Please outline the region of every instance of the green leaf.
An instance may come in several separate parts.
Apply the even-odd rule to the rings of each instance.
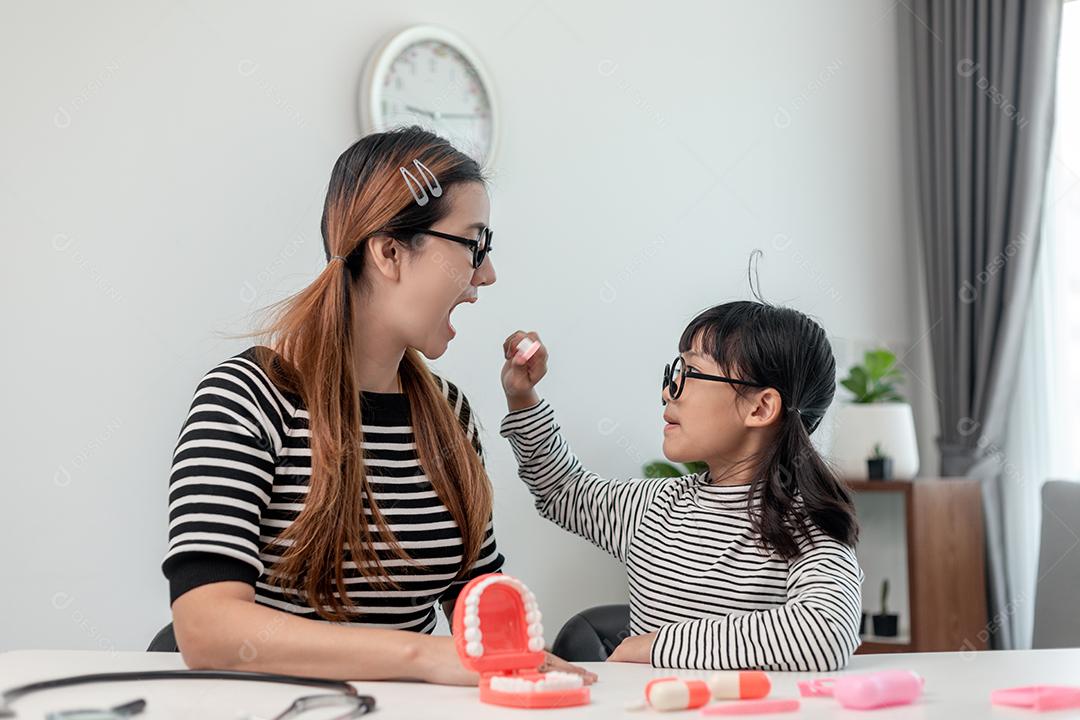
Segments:
[[[659,478],[680,477],[684,474],[672,464],[662,461],[653,461],[645,465],[643,469],[646,478]]]
[[[865,352],[863,364],[857,364],[851,367],[848,377],[841,381],[841,385],[853,393],[855,403],[904,402],[896,389],[896,385],[904,382],[904,374],[896,365],[897,359],[893,352],[883,348]]]
[[[864,360],[868,376],[874,381],[884,378],[894,366],[897,358],[893,352],[883,349],[866,352]]]
[[[867,394],[867,376],[865,370],[860,366],[853,366],[849,372],[849,376],[840,383],[855,395],[855,402],[865,402],[861,399]]]

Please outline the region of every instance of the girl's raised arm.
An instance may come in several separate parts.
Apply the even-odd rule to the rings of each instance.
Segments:
[[[519,475],[534,496],[536,506],[541,515],[562,527],[583,537],[624,563],[634,533],[650,504],[666,486],[670,485],[670,479],[641,479],[619,480],[605,479],[583,468],[560,433],[552,408],[546,400],[540,400],[535,406],[509,412],[502,422],[501,435],[509,439],[519,466]]]

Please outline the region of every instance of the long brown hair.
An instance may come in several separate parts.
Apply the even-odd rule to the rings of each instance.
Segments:
[[[383,589],[394,588],[374,543],[383,542],[394,557],[416,564],[401,547],[376,504],[365,470],[359,389],[352,372],[351,302],[362,278],[366,241],[377,234],[394,237],[408,252],[424,241],[417,231],[432,226],[449,212],[446,190],[461,182],[485,182],[478,164],[438,136],[415,127],[367,135],[340,155],[331,174],[321,225],[327,265],[310,285],[271,309],[271,319],[265,331],[272,351],[259,354],[260,365],[276,385],[300,396],[310,417],[311,477],[305,507],[276,541],[283,555],[270,571],[271,579],[285,591],[303,598],[325,620],[342,621],[355,613],[349,606],[343,566],[350,559],[370,585]],[[463,543],[462,573],[479,557],[492,507],[492,491],[484,467],[453,409],[417,350],[408,348],[399,367],[402,386],[409,402],[420,465],[460,530]],[[419,202],[400,170],[404,166],[420,182],[427,183],[414,159],[433,174],[442,193],[427,192],[427,202]]]

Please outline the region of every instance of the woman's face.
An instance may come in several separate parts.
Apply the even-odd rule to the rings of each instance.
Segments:
[[[417,251],[406,253],[402,266],[400,287],[394,302],[399,311],[399,327],[406,345],[417,349],[430,359],[441,357],[456,334],[450,315],[459,305],[477,301],[477,288],[495,283],[496,274],[489,254],[478,269],[472,266],[473,251],[470,247],[437,236],[424,235]],[[449,203],[450,209],[446,216],[429,229],[475,240],[481,228],[489,226],[490,204],[486,189],[481,183],[464,183],[449,187],[443,200]]]
[[[667,404],[664,409],[663,452],[668,459],[677,462],[731,462],[740,460],[752,451],[750,437],[756,428],[774,423],[776,391],[771,389],[745,388],[741,397],[730,383],[686,377],[679,398],[671,398],[668,388],[664,387],[662,395]],[[702,373],[740,379],[737,373],[727,372],[702,350],[696,338],[689,351],[680,353],[685,367]]]

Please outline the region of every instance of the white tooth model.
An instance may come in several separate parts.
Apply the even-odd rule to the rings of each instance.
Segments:
[[[503,574],[490,574],[473,579],[464,589],[455,608],[453,630],[457,649],[464,665],[480,673],[480,697],[483,702],[500,705],[529,708],[574,706],[589,703],[589,691],[580,675],[563,672],[538,673],[538,667],[545,661],[543,620],[535,597],[521,581]]]

